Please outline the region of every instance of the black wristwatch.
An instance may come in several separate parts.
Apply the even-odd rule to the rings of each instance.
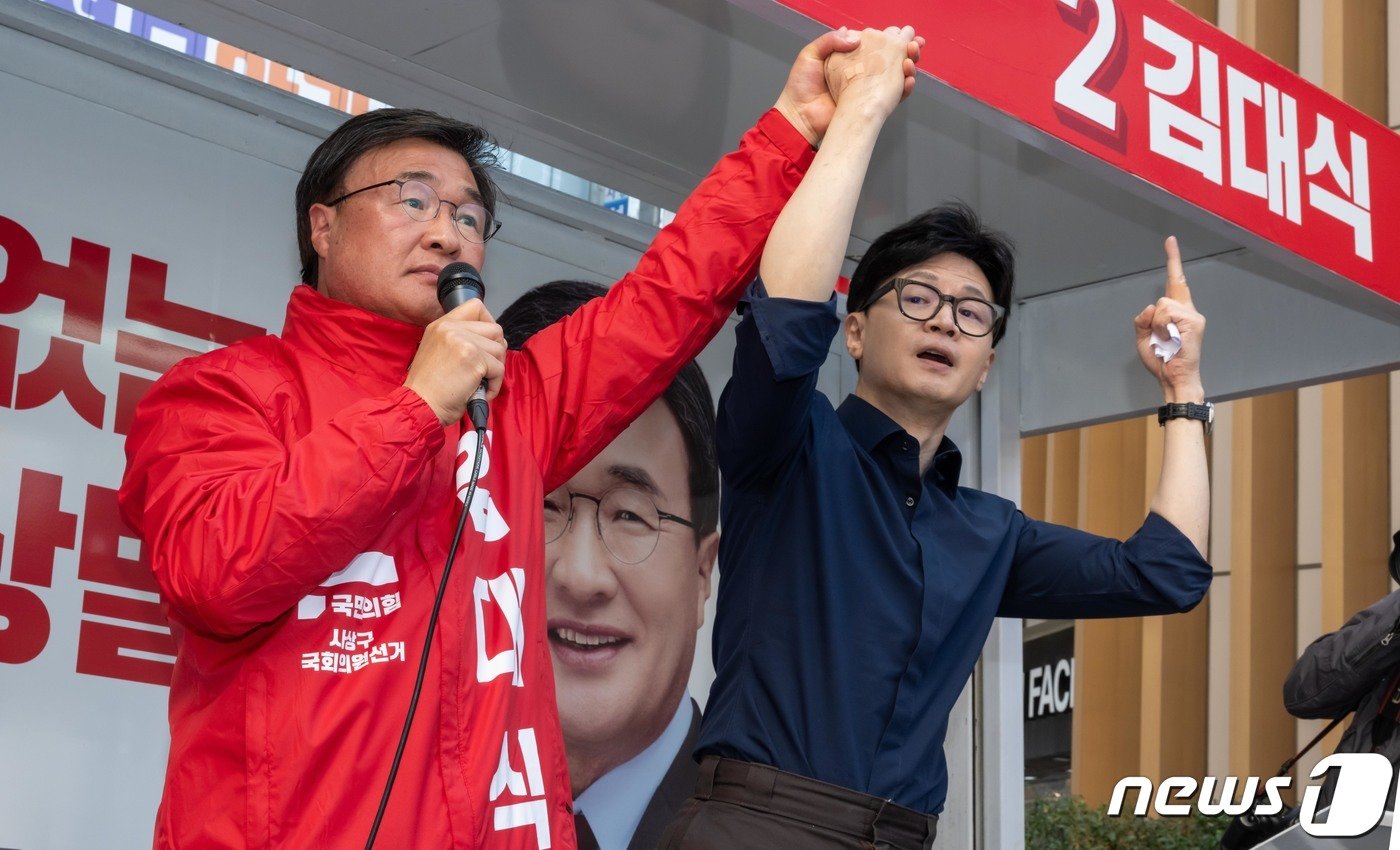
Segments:
[[[1189,403],[1168,403],[1158,408],[1158,417],[1159,425],[1163,425],[1170,419],[1184,418],[1198,420],[1204,424],[1205,434],[1210,435],[1213,429],[1214,417],[1214,405],[1208,401],[1201,404]]]

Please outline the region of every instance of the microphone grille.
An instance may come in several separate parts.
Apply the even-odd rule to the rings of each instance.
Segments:
[[[484,299],[485,293],[485,286],[478,270],[469,263],[458,261],[444,267],[439,274],[437,292],[440,301],[452,290],[462,286],[474,290],[475,297]]]

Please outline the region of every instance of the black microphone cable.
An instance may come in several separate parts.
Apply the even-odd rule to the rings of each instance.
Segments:
[[[484,426],[476,428],[477,439],[475,456],[468,487],[436,594],[428,626],[419,666],[407,713],[395,754],[393,758],[383,793],[364,850],[372,850],[384,815],[409,737],[426,674],[430,652],[449,578],[456,554],[475,493],[483,455],[485,430]]]
[[[374,820],[364,850],[372,850],[388,804],[410,733],[426,674],[430,652],[450,574],[475,494],[484,451],[484,439],[488,415],[484,380],[468,404],[468,412],[477,437],[475,456],[467,490],[436,594],[428,625],[420,662],[405,721]],[[468,263],[458,262],[450,264],[439,272],[438,297],[445,313],[473,297],[484,298],[485,287],[476,269]]]

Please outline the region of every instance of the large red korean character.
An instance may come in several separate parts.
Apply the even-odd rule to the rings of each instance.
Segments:
[[[12,407],[14,381],[17,364],[19,333],[17,329],[0,323],[0,407]]]
[[[64,302],[61,333],[66,337],[99,344],[101,337],[110,249],[74,237],[68,265],[44,261],[37,240],[16,222],[0,215],[0,246],[7,258],[5,276],[0,282],[0,314],[12,314],[26,311],[42,294]]]
[[[50,618],[42,599],[29,589],[6,583],[0,582],[0,620],[5,624],[0,630],[0,663],[23,664],[33,660],[41,653],[47,642],[51,627]],[[3,550],[4,537],[0,534],[0,554]]]
[[[85,346],[75,341],[59,337],[51,337],[49,350],[44,360],[36,369],[18,376],[15,385],[14,408],[18,410],[35,409],[61,396],[79,416],[95,428],[103,428],[106,397],[94,384],[88,375],[84,363]]]
[[[166,618],[157,599],[157,587],[143,555],[142,542],[121,517],[115,489],[92,485],[87,488],[77,575],[81,581],[112,587],[118,591],[84,589],[76,664],[76,672],[156,685],[168,685],[172,675],[175,649]]]
[[[166,296],[168,267],[162,262],[133,254],[130,272],[130,284],[125,315],[127,319],[177,333],[205,343],[212,342],[225,345],[266,332],[263,328],[170,301]],[[119,364],[136,367],[160,375],[180,360],[201,353],[196,349],[154,339],[135,332],[123,330],[118,332],[116,360]],[[127,435],[136,404],[154,382],[153,378],[121,370],[118,377],[116,409],[114,431],[119,434]]]
[[[105,398],[88,376],[83,363],[85,348],[82,342],[100,343],[104,309],[109,248],[73,238],[68,266],[43,260],[37,240],[15,221],[0,216],[0,248],[6,256],[5,278],[0,283],[0,314],[14,314],[30,309],[42,294],[63,301],[61,336],[51,337],[48,354],[35,370],[16,376],[18,332],[14,327],[0,326],[0,406],[31,410],[62,396],[85,421],[99,429],[103,426]]]
[[[61,510],[62,480],[59,476],[24,468],[21,473],[9,582],[0,584],[0,615],[8,623],[0,633],[0,661],[15,664],[27,663],[37,657],[46,646],[51,629],[50,617],[41,598],[31,590],[18,585],[52,588],[55,554],[58,549],[73,549],[76,539],[77,515]],[[3,553],[3,536],[0,536],[0,553]]]

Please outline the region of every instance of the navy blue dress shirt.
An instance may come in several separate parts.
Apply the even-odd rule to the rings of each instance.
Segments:
[[[1208,588],[1213,571],[1188,539],[1168,521],[1152,513],[1132,537],[1122,542],[1027,518],[1008,500],[958,484],[962,454],[946,437],[926,473],[918,472],[918,442],[873,405],[851,395],[836,410],[816,388],[817,374],[839,325],[834,304],[769,298],[756,282],[740,307],[748,310],[738,326],[733,376],[721,397],[716,431],[722,480],[719,596],[713,643],[716,677],[705,712],[697,751],[764,764],[883,798],[927,814],[942,811],[948,780],[943,748],[950,710],[970,675],[996,616],[1052,618],[1114,617],[1182,612],[1196,605]]]

